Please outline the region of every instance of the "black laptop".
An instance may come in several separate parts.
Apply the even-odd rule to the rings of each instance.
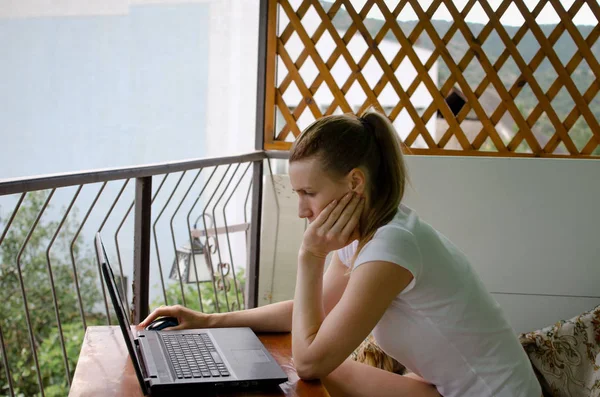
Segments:
[[[226,328],[192,329],[176,331],[156,331],[140,330],[135,338],[125,314],[122,301],[117,288],[112,270],[108,262],[99,232],[95,240],[103,275],[138,379],[143,393],[151,396],[189,394],[222,389],[235,389],[272,387],[289,380],[284,372],[250,328]]]

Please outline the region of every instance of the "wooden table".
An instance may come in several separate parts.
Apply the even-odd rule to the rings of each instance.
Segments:
[[[143,396],[121,332],[118,326],[91,326],[87,329],[69,395],[70,397],[105,396],[117,396],[138,397]],[[249,391],[212,394],[214,396],[316,396],[330,396],[319,381],[304,381],[299,379],[291,360],[291,337],[289,333],[267,334],[258,334],[259,338],[288,376],[289,381],[281,384],[277,389],[265,391]]]

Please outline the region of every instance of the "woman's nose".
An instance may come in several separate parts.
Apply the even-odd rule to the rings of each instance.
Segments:
[[[312,214],[308,206],[301,202],[299,203],[298,214],[299,218],[310,218],[310,217]]]

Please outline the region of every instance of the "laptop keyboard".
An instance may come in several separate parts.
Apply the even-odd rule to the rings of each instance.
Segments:
[[[228,377],[230,375],[222,359],[206,333],[192,334],[174,334],[162,333],[161,336],[166,347],[170,359],[178,379],[217,377]]]

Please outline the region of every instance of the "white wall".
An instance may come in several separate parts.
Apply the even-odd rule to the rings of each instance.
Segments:
[[[208,81],[206,123],[206,147],[208,156],[213,157],[253,151],[255,147],[255,133],[258,45],[259,0],[221,0],[210,2],[209,36]]]
[[[600,199],[600,160],[528,159],[504,158],[407,156],[407,160],[413,187],[408,191],[405,202],[419,213],[422,218],[448,237],[464,251],[488,288],[504,309],[514,329],[518,332],[536,329],[573,316],[600,303],[600,238],[598,232],[600,217],[598,206]],[[295,281],[295,251],[300,244],[304,222],[296,217],[296,198],[287,191],[290,179],[286,176],[275,176],[279,179],[277,196],[282,213],[279,223],[278,248],[274,254],[272,228],[278,223],[272,218],[273,192],[267,177],[265,186],[264,223],[259,300],[261,304],[292,298]]]

